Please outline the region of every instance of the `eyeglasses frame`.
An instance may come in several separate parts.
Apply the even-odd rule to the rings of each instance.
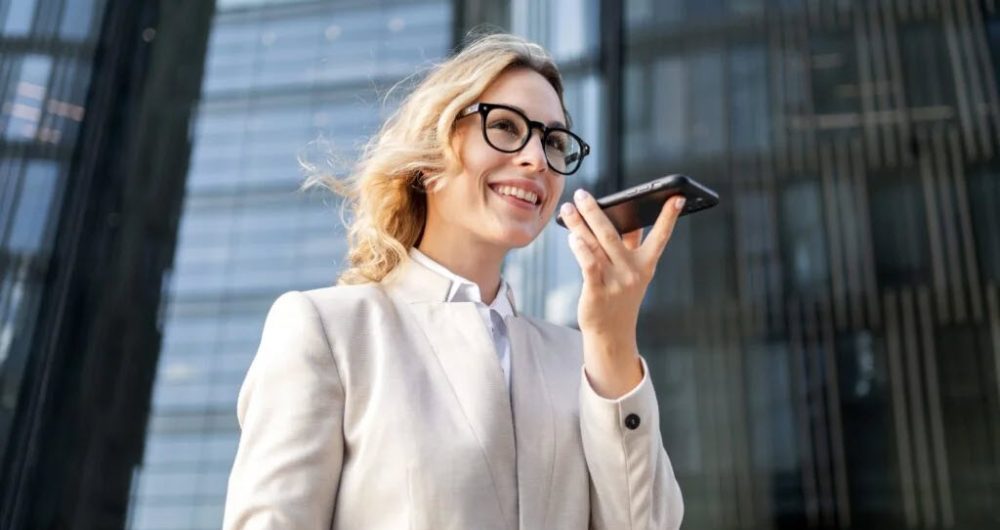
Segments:
[[[557,173],[564,175],[571,175],[577,172],[582,165],[583,160],[590,152],[590,146],[580,137],[568,129],[561,127],[550,127],[541,122],[531,120],[521,111],[508,105],[477,102],[467,107],[458,114],[457,121],[477,113],[481,116],[481,128],[484,139],[489,146],[498,151],[506,153],[515,153],[520,151],[530,142],[532,129],[538,129],[541,134],[540,138],[544,147],[546,138],[552,131],[564,132],[579,142],[581,146],[581,154],[575,168],[569,172],[560,171],[552,165],[546,152],[545,158],[548,167]],[[521,145],[512,150],[501,149],[493,144],[488,138],[487,131],[486,117],[492,109],[503,109],[514,113],[522,118],[528,125],[529,131]]]

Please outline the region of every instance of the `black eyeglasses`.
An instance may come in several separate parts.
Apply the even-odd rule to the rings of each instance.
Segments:
[[[530,141],[532,129],[539,129],[548,166],[556,172],[565,175],[573,174],[580,168],[583,158],[589,154],[591,148],[581,138],[567,129],[558,127],[549,127],[540,122],[529,120],[525,114],[517,109],[502,104],[476,103],[463,110],[456,119],[461,119],[476,113],[481,115],[483,137],[490,146],[499,151],[509,153],[520,151]]]

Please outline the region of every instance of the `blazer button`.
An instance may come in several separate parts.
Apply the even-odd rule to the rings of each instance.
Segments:
[[[631,413],[625,419],[625,425],[628,429],[633,430],[639,427],[641,422],[640,418],[637,414]]]

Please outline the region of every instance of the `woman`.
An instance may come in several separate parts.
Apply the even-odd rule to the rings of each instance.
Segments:
[[[668,202],[644,242],[641,229],[620,237],[591,197],[580,191],[561,210],[571,231],[570,245],[585,278],[578,309],[579,331],[517,314],[512,293],[499,274],[505,253],[532,242],[551,219],[566,183],[590,149],[569,130],[560,75],[544,49],[512,36],[494,35],[477,40],[456,56],[435,68],[404,102],[367,149],[349,187],[338,186],[354,207],[348,268],[336,287],[283,294],[269,311],[258,352],[240,392],[237,412],[243,433],[229,482],[224,528],[231,529],[615,529],[678,528],[683,514],[681,495],[660,439],[656,395],[635,341],[639,305],[681,209],[682,199]]]

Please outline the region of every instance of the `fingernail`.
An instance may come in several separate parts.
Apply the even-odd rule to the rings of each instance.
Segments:
[[[582,189],[579,189],[575,191],[574,196],[575,200],[580,201],[584,200],[589,197],[589,195],[586,191]]]
[[[573,206],[569,203],[565,203],[561,205],[560,212],[563,217],[565,217],[571,214],[573,210]]]
[[[682,210],[685,204],[686,200],[683,196],[678,201],[677,199],[675,206],[677,210]]]

